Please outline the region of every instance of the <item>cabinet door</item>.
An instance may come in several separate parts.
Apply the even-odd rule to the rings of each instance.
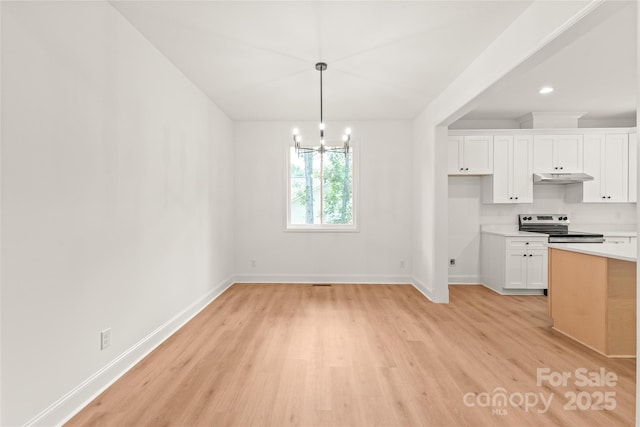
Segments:
[[[595,134],[593,135],[585,135],[583,146],[583,161],[584,173],[593,176],[595,180],[589,181],[585,181],[582,185],[582,189],[583,193],[582,198],[582,202],[602,202],[602,176],[603,174],[601,170],[602,164],[601,157],[605,139],[605,136],[601,134]]]
[[[521,135],[514,138],[512,146],[511,187],[511,192],[510,197],[514,197],[514,203],[533,203],[533,138],[529,135]]]
[[[628,134],[612,134],[606,136],[606,140],[602,150],[602,162],[603,179],[602,192],[607,202],[628,202]]]
[[[538,173],[546,173],[557,172],[554,168],[554,148],[556,137],[552,135],[534,135],[533,154],[533,172]]]
[[[522,289],[527,287],[526,280],[526,273],[528,260],[527,251],[513,250],[506,251],[506,262],[505,281],[504,288]]]
[[[492,198],[491,203],[514,203],[512,186],[513,164],[511,160],[513,156],[512,150],[513,146],[513,137],[509,136],[494,136],[494,146],[493,150],[494,154],[492,184]]]
[[[628,201],[633,203],[637,202],[637,162],[638,158],[637,149],[637,134],[629,134],[629,163],[628,167],[629,171],[628,197]]]
[[[479,175],[484,174],[493,174],[493,136],[465,136],[463,140],[463,165],[466,173]]]
[[[556,160],[554,167],[558,167],[559,172],[583,172],[583,135],[559,135],[556,140],[555,155]]]
[[[547,289],[547,273],[548,269],[547,256],[547,249],[533,249],[528,251],[526,258],[527,259],[526,274],[526,287],[532,289]]]
[[[450,136],[448,139],[448,175],[455,175],[464,173],[461,169],[461,156],[462,154],[460,149],[462,144],[462,137],[456,136]]]

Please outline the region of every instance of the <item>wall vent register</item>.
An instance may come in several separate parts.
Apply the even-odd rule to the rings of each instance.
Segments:
[[[519,214],[519,230],[522,231],[539,233],[548,235],[548,243],[604,243],[604,238],[602,234],[569,230],[570,220],[566,214]]]

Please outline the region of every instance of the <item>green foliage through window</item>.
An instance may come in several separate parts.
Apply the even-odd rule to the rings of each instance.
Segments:
[[[291,147],[290,158],[290,224],[353,224],[353,156],[351,152],[346,155],[339,153],[304,153],[299,156],[295,153],[295,149]]]

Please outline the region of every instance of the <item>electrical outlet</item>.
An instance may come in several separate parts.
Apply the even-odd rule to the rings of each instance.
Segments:
[[[405,262],[404,260],[400,260],[399,264],[399,268],[402,269],[406,268],[405,267]]]
[[[109,347],[111,342],[111,329],[109,328],[104,330],[100,332],[101,340],[101,347],[100,345],[101,350],[103,350]]]
[[[450,266],[455,266],[456,261],[454,261],[456,260],[452,258],[451,260],[450,258]]]
[[[252,268],[256,268],[256,260],[251,260],[250,263]]]

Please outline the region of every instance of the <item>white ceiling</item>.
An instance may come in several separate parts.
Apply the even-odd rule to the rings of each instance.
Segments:
[[[543,56],[543,60],[531,61],[523,71],[512,73],[504,78],[481,100],[481,104],[462,119],[476,120],[489,119],[516,119],[530,112],[585,112],[584,119],[619,119],[634,118],[637,106],[637,67],[636,2],[613,2],[599,9],[563,37],[558,46],[547,48],[552,52]],[[537,92],[544,86],[551,86],[555,89],[551,94],[541,95]]]
[[[319,116],[319,73],[313,65],[321,60],[329,64],[324,75],[324,111],[326,120],[412,119],[423,109],[529,5],[531,1],[293,1],[111,1],[116,8],[200,88],[233,120],[317,120]],[[532,111],[588,111],[597,116],[631,114],[635,109],[635,14],[627,10],[594,27],[593,31],[529,71],[504,80],[467,118],[513,118]],[[543,100],[536,91],[541,84],[553,84],[557,91]]]
[[[293,2],[195,1],[113,1],[114,6],[143,34],[211,98],[231,119],[238,120],[317,120],[319,116],[319,73],[313,65],[321,60],[328,63],[328,70],[323,74],[325,116],[328,120],[408,119],[414,117],[438,94],[516,17],[528,7],[529,1],[466,2],[450,1],[353,1]]]

